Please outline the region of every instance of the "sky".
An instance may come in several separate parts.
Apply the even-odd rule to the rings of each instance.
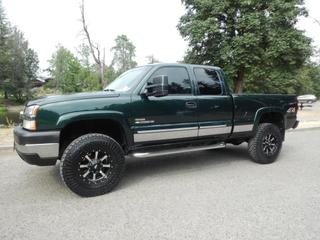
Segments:
[[[136,47],[136,60],[140,66],[147,63],[146,56],[151,54],[162,62],[174,62],[182,60],[188,44],[181,37],[176,27],[180,18],[185,12],[184,8],[180,0],[89,0],[85,0],[86,14],[86,18],[91,36],[101,47],[106,49],[106,63],[110,63],[112,58],[110,50],[117,35],[126,34]],[[85,40],[81,30],[82,28],[80,20],[80,0],[2,0],[3,7],[10,22],[15,25],[23,32],[30,45],[38,54],[40,61],[40,66],[43,70],[48,67],[48,61],[59,43],[75,53],[79,44]],[[314,46],[320,47],[320,23],[316,23],[314,19],[320,20],[320,0],[305,0],[305,5],[309,12],[310,18],[301,18],[297,25],[298,28],[306,31],[306,35],[312,38]]]

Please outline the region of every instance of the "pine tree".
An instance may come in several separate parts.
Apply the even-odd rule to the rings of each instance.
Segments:
[[[131,41],[130,41],[126,35],[119,35],[115,40],[115,46],[111,49],[114,53],[114,56],[112,61],[112,65],[116,70],[118,75],[136,66],[138,64],[134,61],[135,53],[135,47]]]
[[[189,43],[189,49],[185,57],[185,61],[190,63],[218,65],[224,69],[236,92],[241,93],[243,89],[247,91],[280,92],[294,92],[293,77],[311,55],[310,39],[305,36],[303,31],[298,30],[295,25],[299,16],[306,16],[307,12],[303,6],[304,0],[290,0],[286,1],[272,0],[199,0],[183,0],[187,13],[181,17],[178,27],[182,35]]]

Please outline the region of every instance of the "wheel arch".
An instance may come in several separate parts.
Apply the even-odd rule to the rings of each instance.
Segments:
[[[280,130],[283,138],[284,140],[285,132],[285,120],[283,110],[279,108],[269,107],[267,108],[262,108],[258,110],[255,116],[254,123],[254,129],[253,127],[254,132],[256,132],[258,125],[262,123],[272,123],[279,127]]]
[[[60,129],[60,147],[59,156],[61,156],[64,150],[69,143],[78,137],[85,134],[90,133],[101,133],[109,136],[116,140],[122,147],[126,153],[128,149],[133,140],[131,135],[129,126],[124,117],[122,113],[117,112],[105,111],[91,111],[87,112],[78,113],[80,112],[71,113],[60,116],[56,127]]]

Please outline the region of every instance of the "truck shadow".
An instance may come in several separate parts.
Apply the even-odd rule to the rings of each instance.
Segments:
[[[118,190],[123,189],[136,184],[144,180],[153,176],[165,176],[177,174],[182,172],[197,171],[201,174],[201,170],[211,168],[213,173],[220,170],[221,168],[228,167],[232,162],[247,161],[251,161],[247,152],[247,144],[243,144],[239,146],[235,146],[229,145],[225,148],[221,149],[210,150],[181,154],[141,159],[127,158],[126,161],[126,170],[124,176],[117,189]]]
[[[200,172],[206,169],[211,169],[213,174],[220,171],[223,168],[229,168],[231,163],[246,161],[250,162],[249,156],[247,152],[247,144],[243,144],[239,146],[226,145],[228,147],[221,149],[209,150],[190,153],[180,154],[149,158],[143,158],[139,159],[129,158],[126,159],[126,168],[124,176],[119,185],[114,191],[120,191],[130,187],[131,185],[135,185],[146,180],[146,181],[154,176],[165,178],[167,176],[182,173],[188,174],[188,172]],[[60,178],[59,167],[59,162],[57,165],[49,169],[45,176],[49,177],[54,182],[55,187],[61,191],[61,195],[67,198],[64,191],[60,190],[65,188],[64,184]]]

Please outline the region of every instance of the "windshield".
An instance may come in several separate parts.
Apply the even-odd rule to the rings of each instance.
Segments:
[[[104,90],[106,91],[129,92],[141,79],[151,67],[149,66],[142,66],[144,67],[139,67],[129,70],[122,74],[107,86]]]

